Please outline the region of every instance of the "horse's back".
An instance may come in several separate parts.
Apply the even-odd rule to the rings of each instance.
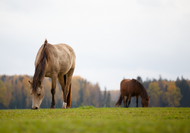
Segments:
[[[46,75],[47,77],[51,77],[52,74],[55,73],[59,74],[60,73],[66,74],[70,69],[74,69],[75,67],[75,60],[76,56],[74,51],[69,45],[61,43],[59,44],[55,44],[53,45],[48,43],[46,46],[47,52],[49,59],[47,63],[48,64],[46,70]],[[38,63],[41,55],[42,50],[44,46],[45,45],[42,45],[39,50],[37,54],[35,62],[35,66],[37,66]]]
[[[66,53],[70,55],[71,56],[75,57],[75,53],[73,49],[68,45],[63,43],[58,44],[52,45],[53,46],[56,48],[57,52],[61,55]]]
[[[139,88],[137,86],[136,80],[132,79],[133,80],[127,79],[125,79],[121,81],[120,88],[121,93],[126,96],[131,95],[131,96],[135,96],[140,94]]]
[[[56,59],[55,58],[59,59],[63,57],[68,57],[70,59],[75,60],[76,56],[74,51],[70,46],[66,44],[61,43],[59,44],[53,44],[55,45],[49,44],[47,46],[48,54],[50,55],[50,59],[53,58],[52,60]],[[38,51],[35,62],[35,64],[36,66],[40,57],[40,55],[44,45],[42,45]]]

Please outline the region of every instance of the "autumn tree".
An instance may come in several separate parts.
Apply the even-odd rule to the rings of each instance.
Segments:
[[[166,94],[168,83],[169,85],[169,82],[165,80],[161,80],[161,76],[160,78],[157,83],[158,83],[159,86],[161,91],[163,91],[163,95],[159,98],[161,99],[160,104],[161,107],[165,107],[168,106],[167,102],[165,101],[167,101],[164,97],[165,92]]]
[[[165,94],[165,99],[167,99],[168,106],[171,107],[175,107],[180,106],[180,101],[182,97],[180,90],[180,88],[176,87],[175,82],[171,82],[167,87],[167,90]]]
[[[41,108],[49,108],[51,104],[51,96],[52,98],[51,91],[51,79],[49,78],[44,78],[43,84],[42,85],[44,89],[45,93],[45,95],[41,105]]]
[[[11,84],[8,82],[6,82],[5,85],[6,89],[5,96],[6,103],[5,101],[5,106],[8,108],[10,104],[12,98],[12,94],[13,90],[12,88],[13,88]]]
[[[23,91],[22,84],[22,80],[20,77],[19,79],[20,75],[17,80],[16,81],[15,95],[16,93],[15,98],[15,100],[18,100],[18,102],[15,102],[18,104],[16,106],[20,109],[24,107],[25,103],[25,98],[23,97],[23,93],[22,89]]]
[[[89,82],[88,84],[87,80],[83,80],[83,102],[85,106],[89,105],[89,100],[90,96],[89,91]]]
[[[0,103],[2,103],[5,107],[6,105],[6,98],[5,100],[6,87],[5,88],[4,84],[2,80],[0,80]]]
[[[77,104],[79,100],[79,93],[80,85],[78,81],[78,78],[82,78],[78,76],[74,76],[72,79],[72,102],[71,107],[77,107],[78,105]]]
[[[101,107],[102,100],[101,99],[101,93],[100,88],[98,83],[96,83],[90,90],[91,104],[92,105],[96,107]]]
[[[22,81],[23,87],[23,91],[25,103],[25,107],[28,108],[31,106],[32,97],[30,92],[32,88],[31,87],[31,86],[28,81],[30,80],[30,78],[26,76],[25,75]]]
[[[157,82],[153,82],[149,84],[149,87],[147,91],[149,96],[151,96],[150,105],[151,106],[157,107],[160,106],[160,97],[162,96],[163,92],[164,91],[161,91],[159,86]]]
[[[78,79],[79,85],[79,89],[80,87],[79,92],[79,98],[78,105],[81,106],[82,105],[83,106],[84,105],[83,101],[84,91],[82,79]]]
[[[10,102],[9,108],[15,109],[16,108],[23,108],[25,104],[24,105],[25,100],[23,98],[23,90],[22,92],[23,88],[22,83],[22,78],[23,80],[22,76],[13,75],[11,79],[12,79],[12,84],[13,88],[12,95],[11,104]]]

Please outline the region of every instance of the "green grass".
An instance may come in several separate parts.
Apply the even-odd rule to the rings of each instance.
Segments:
[[[149,133],[147,132],[156,133],[161,132],[186,133],[190,133],[190,108],[95,108],[91,106],[89,107],[84,107],[68,109],[50,109],[28,110],[30,109],[22,110],[0,110],[0,133],[10,132],[13,133],[40,133],[45,132],[43,133],[69,132],[73,133],[80,132],[84,133],[99,132],[116,133],[120,132],[139,133]]]

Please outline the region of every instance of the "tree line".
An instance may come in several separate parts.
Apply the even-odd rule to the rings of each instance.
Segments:
[[[144,86],[151,97],[149,106],[152,107],[190,107],[190,80],[182,78],[178,78],[174,81],[163,79],[160,77],[158,80],[154,79],[146,79],[144,82],[140,76],[136,77]],[[107,91],[106,86],[102,92],[98,83],[94,84],[79,76],[74,76],[72,80],[72,101],[71,106],[72,108],[81,106],[85,106],[104,107],[113,107],[118,99],[120,94],[119,90],[117,91]],[[14,75],[12,76],[0,75],[0,109],[24,109],[31,108],[32,104],[32,97],[30,93],[31,87],[27,80],[32,80],[32,77],[27,75]],[[43,86],[45,91],[45,96],[41,104],[41,108],[49,108],[51,104],[51,78],[45,78],[43,82]],[[55,108],[62,108],[62,92],[61,87],[57,81],[56,93],[55,96],[56,104]],[[129,106],[136,107],[135,99],[136,98],[132,98],[131,105]],[[141,103],[140,100],[139,98],[139,103]],[[118,89],[119,87],[121,85],[118,85]],[[141,104],[138,105],[141,106]]]

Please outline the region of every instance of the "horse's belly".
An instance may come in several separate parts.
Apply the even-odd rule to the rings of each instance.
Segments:
[[[50,64],[48,64],[48,66],[46,70],[45,77],[50,77],[51,79],[52,75],[56,75],[55,74],[57,75],[61,73],[64,75],[70,70],[71,65],[64,62],[59,63],[61,62],[58,61],[55,61],[54,59],[54,62]]]
[[[58,73],[62,73],[64,76],[70,69],[70,67],[65,67],[67,68],[62,67],[59,71]]]
[[[50,77],[50,79],[52,74],[49,72],[45,74],[45,77]]]

